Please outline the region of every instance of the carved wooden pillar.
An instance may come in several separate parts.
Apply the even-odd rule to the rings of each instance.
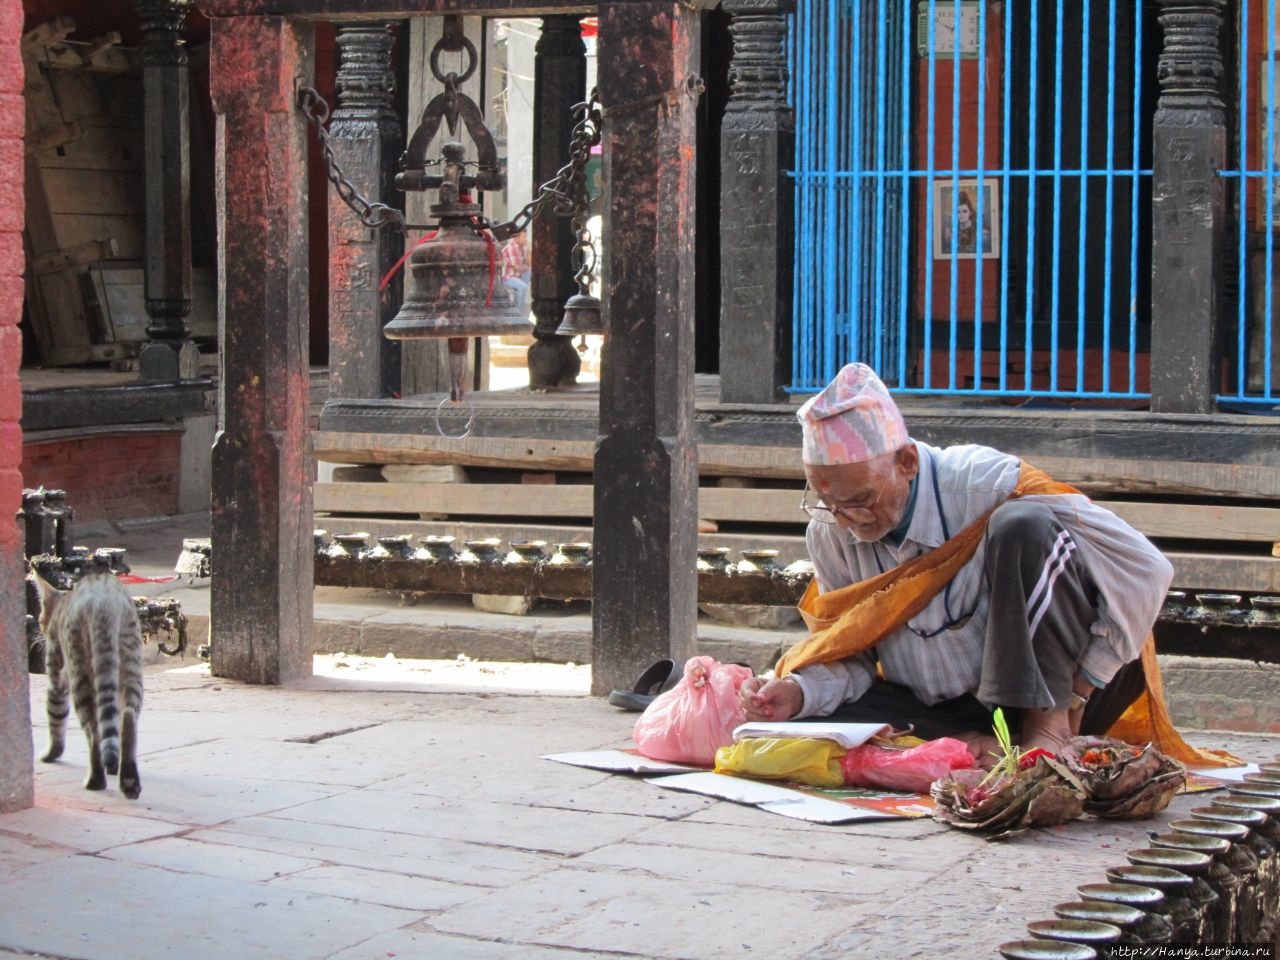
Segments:
[[[600,98],[605,110],[603,131],[605,199],[603,286],[603,318],[609,345],[604,354],[600,393],[600,423],[594,470],[592,691],[597,694],[633,683],[640,670],[659,657],[686,658],[694,651],[696,636],[696,554],[697,452],[694,433],[694,298],[695,148],[699,13],[684,3],[608,0],[599,5]]]
[[[135,0],[143,36],[141,47],[144,95],[145,203],[145,305],[150,321],[145,331],[150,339],[139,355],[140,378],[165,381],[195,378],[199,369],[199,350],[189,338],[188,316],[191,306],[190,172],[189,153],[188,60],[180,34],[191,0]]]
[[[33,754],[28,643],[25,630],[24,531],[14,519],[22,505],[22,385],[19,378],[23,336],[20,329],[24,292],[23,273],[28,268],[23,245],[25,202],[23,179],[16,174],[23,170],[24,147],[29,150],[38,131],[24,128],[24,73],[22,55],[23,10],[15,4],[0,14],[0,155],[9,174],[0,190],[0,339],[0,510],[7,519],[0,527],[0,577],[5,589],[0,593],[0,814],[31,807],[34,801]],[[24,144],[24,133],[33,138]]]
[[[309,384],[307,273],[307,128],[295,100],[297,85],[311,85],[314,31],[306,22],[275,16],[213,17],[211,28],[211,93],[217,117],[216,161],[219,233],[219,333],[221,343],[219,393],[221,423],[212,455],[212,502],[211,665],[214,674],[248,682],[277,684],[310,674],[313,604],[311,453],[307,416]]]
[[[574,119],[568,107],[586,99],[586,55],[578,16],[557,15],[542,17],[542,29],[535,50],[533,153],[534,196],[540,185],[551,180],[568,160]],[[531,389],[544,389],[575,382],[582,364],[570,337],[557,336],[555,332],[561,322],[564,303],[577,290],[571,256],[574,239],[569,219],[545,215],[535,218],[532,227],[532,268],[531,295],[536,324],[534,331],[535,342],[527,352]]]
[[[382,327],[394,317],[401,300],[403,273],[398,273],[385,290],[379,291],[380,281],[404,251],[403,236],[393,230],[368,228],[334,190],[329,192],[329,285],[330,395],[335,398],[374,399],[400,393],[400,342],[382,336]],[[336,37],[338,50],[337,97],[328,136],[335,160],[360,195],[371,202],[391,202],[397,158],[404,147],[403,129],[392,107],[394,81],[390,60],[394,37],[389,25],[339,26]]]
[[[1223,69],[1219,41],[1224,0],[1158,0],[1164,43],[1158,59],[1159,94],[1153,125],[1153,218],[1151,408],[1158,412],[1210,413],[1216,411],[1215,395],[1220,392],[1219,338],[1221,267],[1227,229],[1225,185],[1218,173],[1227,163],[1224,109],[1219,90]]]
[[[778,399],[790,373],[791,258],[793,242],[793,185],[786,172],[794,156],[794,115],[786,100],[786,16],[795,10],[794,0],[722,0],[721,6],[730,16],[733,56],[729,71],[731,93],[721,128],[721,301],[719,370],[723,403],[773,403]]]

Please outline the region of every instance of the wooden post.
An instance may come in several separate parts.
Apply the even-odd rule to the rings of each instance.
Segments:
[[[135,0],[144,37],[141,48],[144,92],[145,190],[145,304],[150,322],[146,329],[149,340],[139,355],[139,375],[142,380],[170,381],[195,378],[199,372],[199,350],[189,338],[188,318],[191,307],[190,153],[188,93],[188,58],[179,34],[191,0]]]
[[[1227,165],[1225,116],[1219,89],[1223,68],[1219,43],[1224,0],[1157,0],[1165,39],[1158,61],[1159,94],[1153,125],[1153,200],[1151,408],[1154,412],[1215,413],[1215,397],[1220,391],[1219,321],[1222,308],[1220,289],[1227,220],[1224,180],[1217,173]]]
[[[379,283],[403,252],[403,236],[391,228],[368,228],[334,190],[329,191],[329,286],[330,396],[334,398],[373,399],[398,395],[400,388],[401,343],[382,336],[382,328],[393,318],[401,300],[403,274],[399,272],[383,291]],[[403,129],[390,103],[395,84],[390,62],[394,38],[389,26],[383,25],[338,26],[337,104],[329,130],[330,147],[344,175],[366,201],[400,205],[392,199],[397,158],[404,147]]]
[[[601,72],[600,95],[604,111],[605,241],[603,315],[607,338],[600,389],[600,422],[594,473],[592,692],[598,694],[633,683],[640,670],[659,657],[687,658],[695,650],[697,454],[693,423],[695,140],[700,32],[698,11],[680,3],[608,0],[600,5],[599,60],[610,68]]]
[[[786,17],[795,10],[794,0],[723,0],[722,7],[730,16],[733,55],[729,71],[731,92],[721,129],[721,300],[719,365],[722,403],[776,403],[790,376],[790,335],[794,189],[786,171],[794,156],[794,115],[786,100]]]
[[[23,10],[21,4],[0,5],[0,164],[12,174],[0,184],[0,509],[7,520],[0,526],[0,682],[0,814],[31,807],[34,800],[33,755],[30,679],[28,673],[28,642],[25,627],[24,530],[14,518],[22,506],[22,398],[19,372],[22,356],[22,312],[25,262],[23,240],[25,198],[22,178],[24,147],[24,71],[20,41],[23,25]]]
[[[248,682],[275,684],[310,675],[313,603],[311,452],[307,426],[308,368],[306,122],[296,103],[297,87],[311,84],[314,30],[307,22],[274,16],[238,16],[211,20],[211,94],[218,118],[216,156],[219,233],[219,333],[222,351],[219,384],[221,427],[214,442],[212,464],[211,666],[214,674]]]
[[[586,99],[586,58],[579,17],[560,15],[543,17],[541,33],[535,49],[533,152],[533,189],[535,197],[541,184],[553,180],[561,167],[568,162],[574,120],[569,107]],[[536,321],[535,342],[527,352],[531,389],[540,390],[575,382],[582,365],[571,338],[557,335],[566,299],[577,292],[571,255],[574,238],[569,219],[546,213],[534,220],[532,227],[532,276],[530,293]]]

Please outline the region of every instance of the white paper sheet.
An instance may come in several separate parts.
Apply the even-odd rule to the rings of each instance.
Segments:
[[[540,758],[561,763],[614,773],[658,774],[676,774],[702,771],[698,767],[647,758],[637,752],[618,749],[544,755]]]
[[[1225,781],[1236,782],[1242,782],[1245,774],[1258,772],[1260,768],[1256,763],[1249,763],[1243,766],[1226,768],[1218,767],[1188,767],[1188,770],[1202,776]]]
[[[764,811],[811,822],[834,824],[873,819],[893,819],[901,815],[852,806],[848,804],[806,794],[791,788],[755,780],[708,772],[698,772],[689,774],[666,776],[646,781],[661,787],[695,793],[758,807]]]

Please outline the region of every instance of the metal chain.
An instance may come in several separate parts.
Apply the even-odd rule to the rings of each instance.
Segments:
[[[585,232],[588,245],[591,237],[585,230],[585,212],[587,204],[586,169],[593,146],[600,144],[603,113],[597,91],[593,88],[588,101],[574,105],[573,112],[579,119],[572,132],[569,162],[560,169],[554,178],[541,186],[536,197],[526,205],[510,220],[490,225],[498,239],[506,239],[524,231],[540,211],[549,204],[556,214],[573,217],[574,229],[581,245]],[[371,228],[390,226],[402,233],[407,232],[404,213],[385,204],[366,200],[345,176],[335,157],[326,127],[330,114],[330,107],[314,88],[301,87],[298,92],[298,104],[307,120],[314,126],[323,148],[327,177],[341,198],[357,215],[362,224]],[[428,163],[435,165],[443,161],[438,159]],[[576,249],[575,254],[582,257],[583,251]]]
[[[593,88],[588,100],[573,107],[573,115],[580,117],[572,132],[568,163],[559,170],[554,178],[541,186],[536,197],[522,208],[509,222],[495,225],[494,232],[500,238],[509,237],[524,231],[537,213],[548,203],[556,214],[575,217],[575,231],[581,234],[576,225],[578,216],[585,222],[585,209],[587,204],[586,167],[590,159],[591,148],[601,142],[602,111],[597,90]]]
[[[402,212],[380,202],[368,202],[344,175],[333,151],[326,126],[330,113],[329,105],[314,88],[301,87],[298,92],[298,104],[307,120],[314,126],[323,149],[327,177],[340,197],[357,215],[362,224],[373,229],[389,226],[402,233],[406,233],[405,216]]]

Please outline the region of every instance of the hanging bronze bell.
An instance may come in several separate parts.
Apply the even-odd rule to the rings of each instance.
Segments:
[[[463,338],[526,333],[532,328],[528,316],[520,313],[510,293],[501,280],[501,253],[495,240],[475,230],[474,223],[483,213],[481,206],[463,199],[449,201],[442,190],[442,201],[430,208],[440,224],[433,237],[418,244],[411,252],[406,267],[405,293],[400,311],[384,329],[385,336],[394,339]]]
[[[505,183],[494,140],[477,105],[458,88],[471,76],[479,61],[473,44],[466,38],[459,14],[445,16],[441,37],[431,57],[431,71],[446,89],[430,101],[407,146],[396,181],[398,189],[418,191],[438,188],[438,202],[430,207],[439,228],[409,253],[403,303],[395,319],[384,328],[384,335],[392,339],[463,338],[525,333],[531,329],[528,315],[521,315],[501,278],[501,256],[497,240],[484,229],[483,207],[472,200],[474,190],[501,189]],[[442,144],[440,172],[424,155],[443,123],[452,138],[463,124],[475,143],[478,160],[468,164],[464,145],[453,138]],[[443,51],[464,53],[462,73],[441,73],[437,60]]]
[[[561,323],[555,332],[559,336],[599,335],[604,333],[600,300],[590,294],[581,292],[571,296],[565,304]]]

